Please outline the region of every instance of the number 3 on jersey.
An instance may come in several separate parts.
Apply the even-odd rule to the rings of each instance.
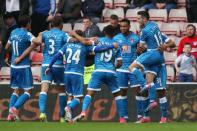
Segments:
[[[49,39],[49,47],[48,54],[52,55],[52,53],[53,55],[55,51],[54,44],[55,46],[55,41],[53,39]]]
[[[111,50],[101,53],[101,57],[100,60],[105,62],[109,62],[111,60],[112,56],[112,50]]]
[[[80,60],[80,54],[81,50],[78,50],[74,52],[73,53],[72,49],[69,48],[65,51],[69,53],[68,54],[67,61],[65,62],[69,63],[73,62],[71,61],[74,60],[76,64],[78,64]]]

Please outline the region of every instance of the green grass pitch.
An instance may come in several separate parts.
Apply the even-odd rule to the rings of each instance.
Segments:
[[[164,124],[153,123],[145,124],[137,124],[133,123],[121,124],[113,122],[83,122],[72,124],[63,123],[53,122],[42,123],[38,122],[12,122],[14,123],[8,122],[4,122],[0,121],[0,131],[197,131],[197,122],[190,123],[188,122],[175,122]]]

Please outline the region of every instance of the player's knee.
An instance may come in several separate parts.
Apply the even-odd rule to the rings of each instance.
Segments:
[[[87,93],[87,95],[92,96],[95,94],[95,91],[91,90],[88,90]]]
[[[60,86],[56,88],[56,91],[60,93],[65,93],[65,88],[62,86]]]
[[[121,91],[120,91],[113,93],[113,95],[114,97],[121,96]]]
[[[17,94],[18,96],[20,92],[19,89],[14,89],[13,93]]]
[[[126,96],[127,94],[127,90],[129,89],[121,89],[121,94],[122,96]]]
[[[148,95],[148,91],[143,91],[145,92],[141,93],[141,96],[146,97],[148,97],[149,93]]]
[[[164,90],[157,90],[157,92],[158,98],[162,98],[166,96],[166,90],[162,89]]]

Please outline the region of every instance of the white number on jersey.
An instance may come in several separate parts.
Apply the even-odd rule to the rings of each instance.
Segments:
[[[108,50],[108,51],[101,53],[101,57],[100,60],[105,62],[109,62],[112,58],[112,50]]]
[[[72,61],[73,59],[77,65],[78,64],[80,60],[80,56],[81,50],[77,50],[77,51],[73,53],[72,49],[68,48],[66,51],[68,52],[68,55],[66,63],[71,63]]]
[[[55,51],[54,44],[55,46],[55,41],[53,39],[49,39],[49,47],[48,54],[52,55],[52,53],[53,55]]]
[[[18,45],[18,41],[13,41],[13,51],[14,55],[19,56]]]

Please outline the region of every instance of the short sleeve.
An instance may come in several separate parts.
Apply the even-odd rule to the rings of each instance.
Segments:
[[[27,32],[27,38],[29,42],[32,42],[35,37],[31,34],[33,33]]]
[[[164,41],[166,44],[169,40],[168,36],[163,33],[161,35],[163,43]]]
[[[140,43],[145,44],[146,43],[146,39],[148,35],[145,30],[141,30],[140,35]]]
[[[67,34],[69,33],[64,33],[63,38],[64,43],[68,43],[71,37]]]

